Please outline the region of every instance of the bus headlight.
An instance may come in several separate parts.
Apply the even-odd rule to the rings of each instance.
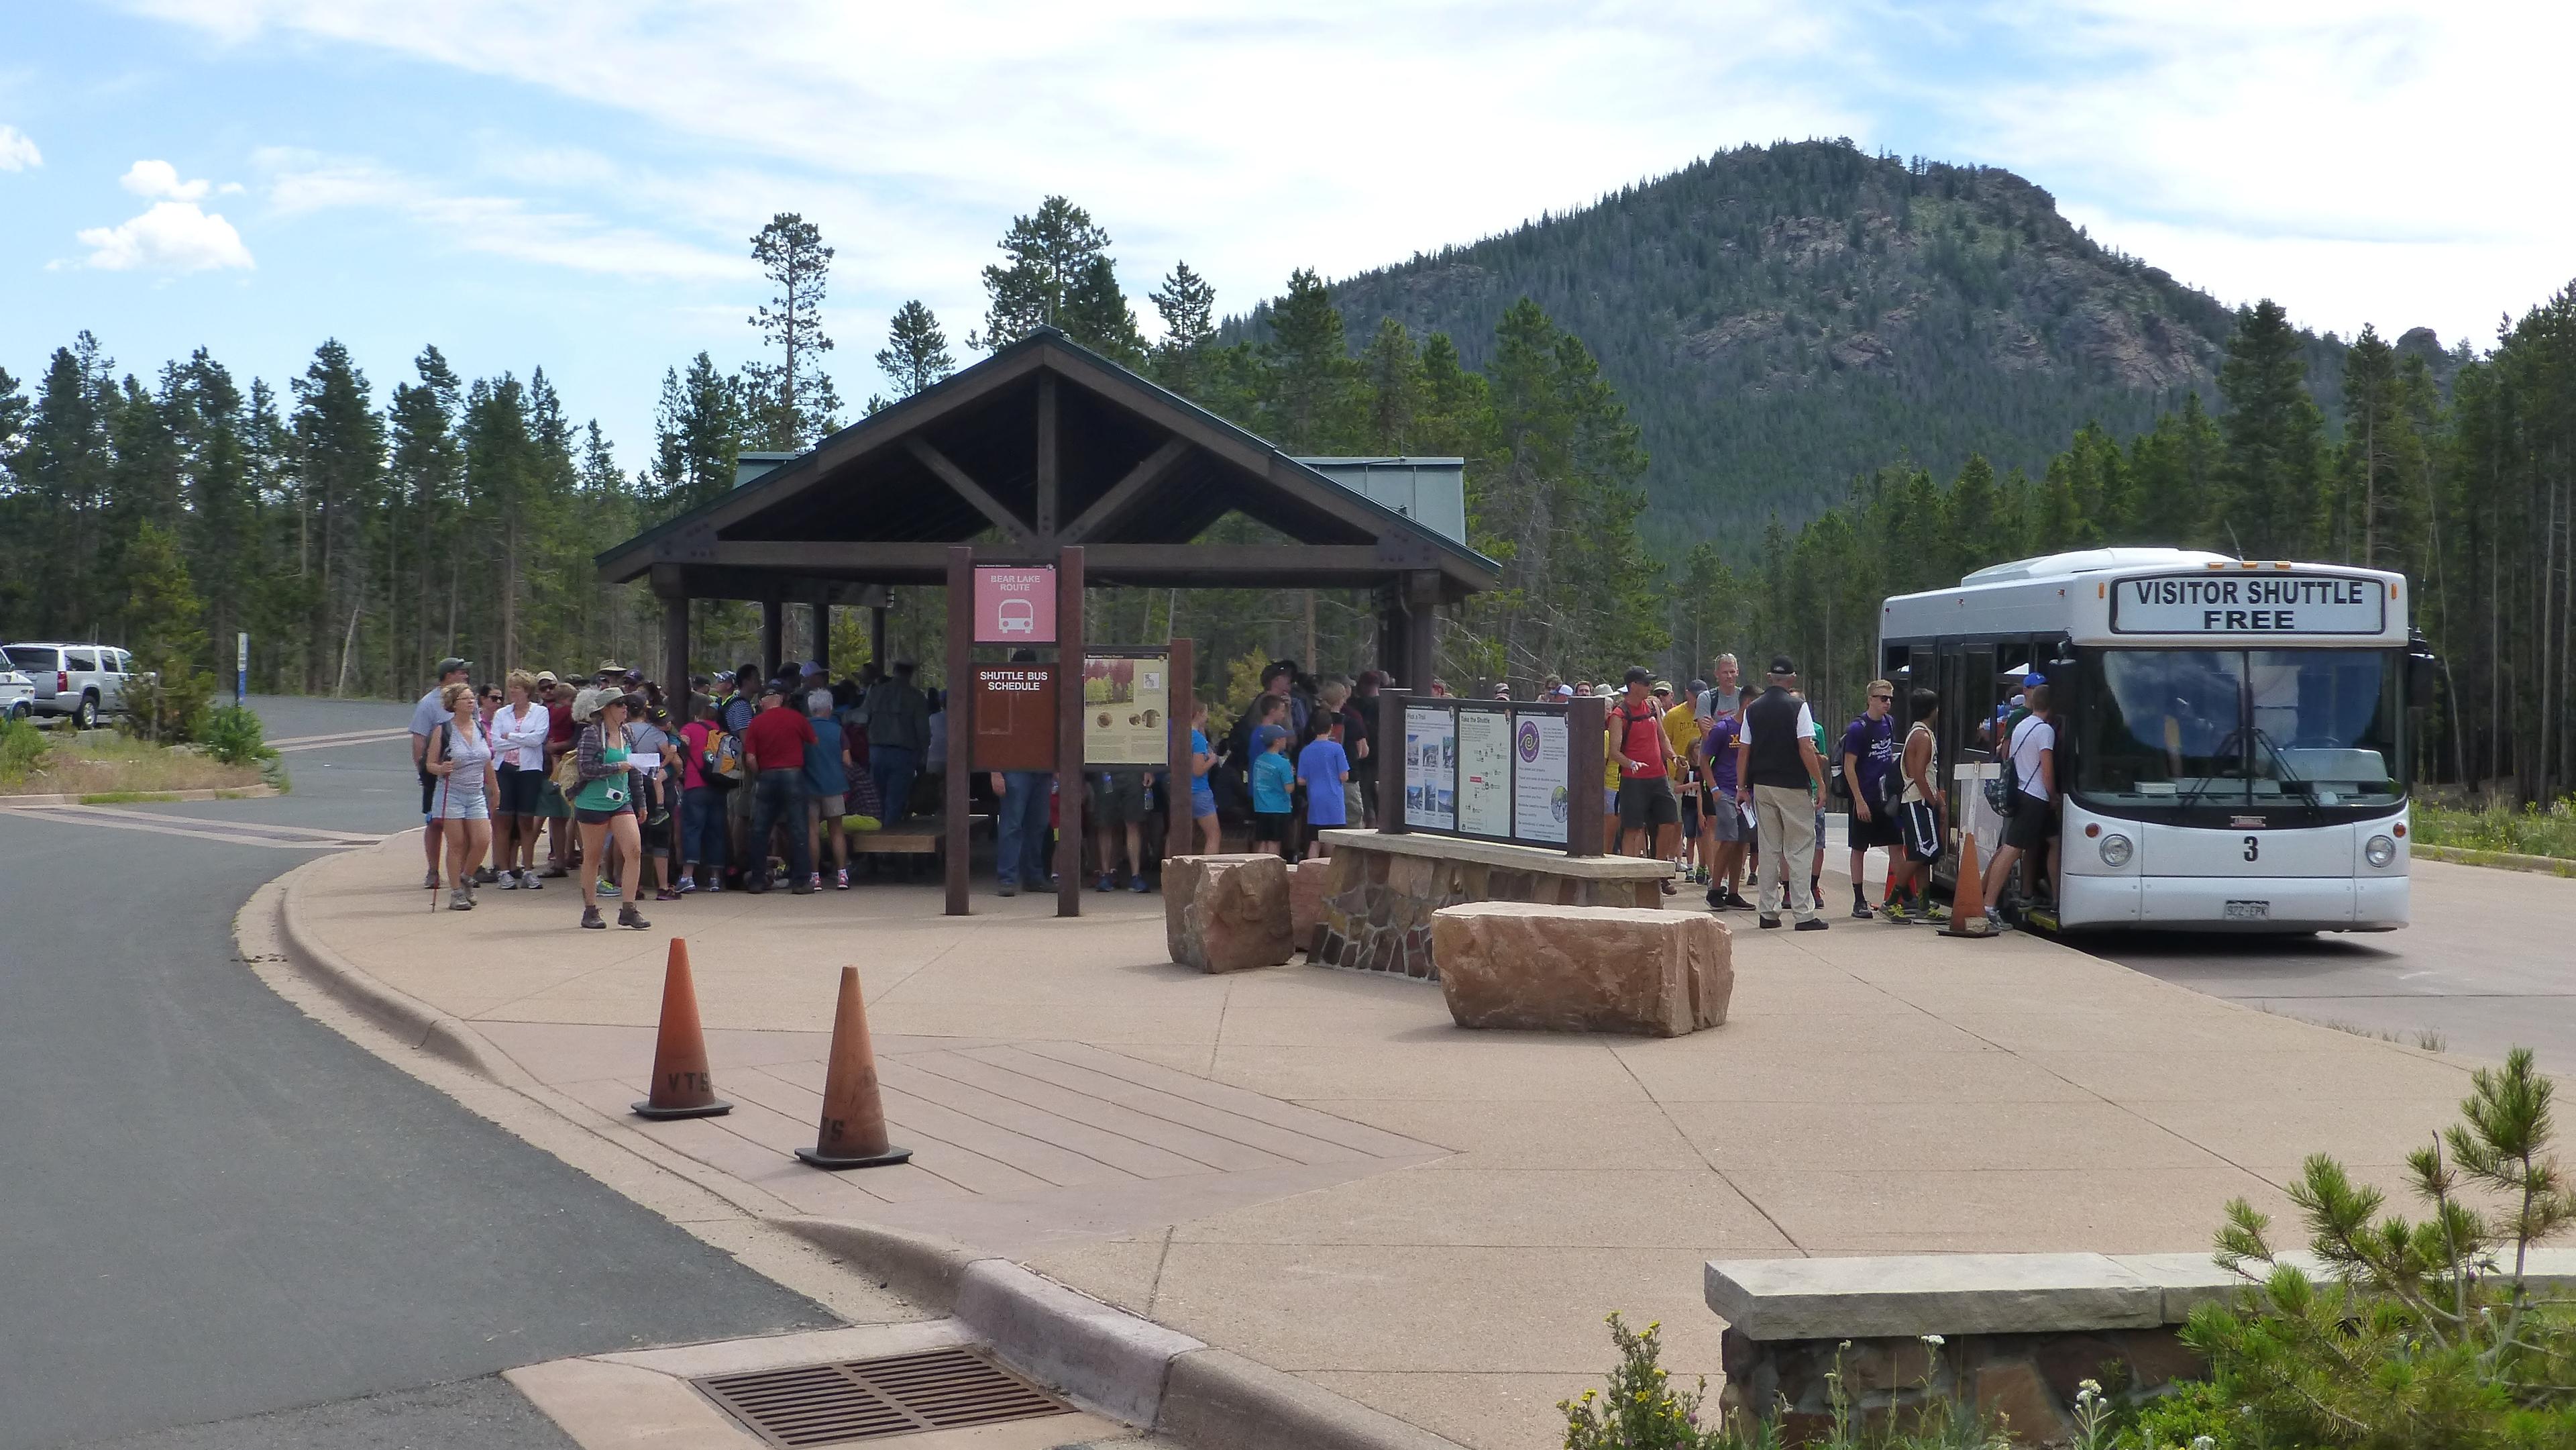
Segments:
[[[2391,864],[2396,854],[2396,843],[2389,835],[2379,834],[2369,839],[2365,846],[2365,855],[2368,862],[2373,868],[2384,868]]]
[[[2132,842],[2125,835],[2114,833],[2103,837],[2099,845],[2099,854],[2105,864],[2114,868],[2124,867],[2131,859],[2133,852]]]

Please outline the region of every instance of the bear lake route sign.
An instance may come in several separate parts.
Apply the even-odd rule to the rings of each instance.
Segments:
[[[2384,580],[2314,575],[2208,574],[2127,577],[2112,583],[2111,629],[2114,633],[2169,635],[2273,634],[2315,636],[2379,635],[2386,627],[2387,586]]]

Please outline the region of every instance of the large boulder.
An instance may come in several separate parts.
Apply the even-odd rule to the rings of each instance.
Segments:
[[[1164,893],[1168,947],[1172,961],[1212,974],[1287,963],[1294,951],[1288,863],[1272,853],[1173,857],[1164,864]]]
[[[1313,954],[1317,947],[1318,935],[1324,919],[1325,886],[1332,864],[1328,858],[1317,858],[1301,862],[1292,867],[1289,878],[1292,937],[1295,949]]]
[[[1495,901],[1449,906],[1433,915],[1433,949],[1445,998],[1457,1023],[1464,1027],[1559,1031],[1598,1031],[1675,1037],[1724,1022],[1733,982],[1730,935],[1724,923],[1705,913],[1619,907],[1581,907]]]

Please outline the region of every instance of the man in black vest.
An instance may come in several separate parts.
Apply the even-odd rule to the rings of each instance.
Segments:
[[[1813,889],[1805,889],[1806,873],[1795,868],[1806,865],[1815,852],[1815,813],[1824,777],[1810,706],[1792,693],[1796,678],[1793,662],[1785,655],[1773,657],[1764,694],[1746,703],[1738,751],[1738,799],[1755,807],[1760,858],[1759,926],[1777,929],[1781,895],[1786,892],[1799,931],[1826,930]]]

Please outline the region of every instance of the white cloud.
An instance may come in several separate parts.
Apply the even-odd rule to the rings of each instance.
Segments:
[[[193,201],[162,200],[141,215],[117,226],[84,229],[76,234],[81,244],[92,249],[85,264],[103,270],[147,270],[180,273],[229,268],[250,269],[255,263],[237,231],[222,215],[203,212]]]
[[[258,159],[277,169],[267,191],[272,206],[285,217],[351,208],[387,212],[433,234],[440,242],[457,249],[549,265],[637,278],[734,280],[752,275],[751,264],[739,255],[711,251],[643,229],[610,224],[578,211],[539,209],[519,198],[454,193],[432,182],[367,161],[323,159],[306,152],[264,151]]]
[[[11,125],[0,124],[0,172],[13,172],[41,166],[43,162],[41,154],[34,141]]]
[[[120,185],[126,190],[141,197],[193,202],[203,199],[211,189],[211,184],[203,179],[182,181],[173,165],[165,160],[137,160],[120,179]]]

